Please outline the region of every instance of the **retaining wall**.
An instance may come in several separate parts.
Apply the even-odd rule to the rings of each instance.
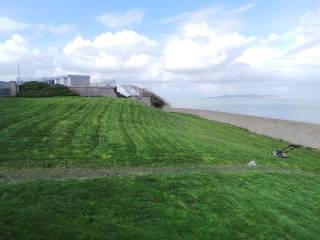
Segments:
[[[116,90],[115,88],[105,87],[70,87],[71,90],[79,94],[80,96],[97,97],[101,96],[106,97],[116,97]]]

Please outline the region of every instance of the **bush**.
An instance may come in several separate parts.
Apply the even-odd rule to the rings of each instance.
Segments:
[[[72,91],[67,87],[66,86],[57,84],[58,85],[48,85],[50,84],[39,82],[33,81],[31,82],[27,82],[23,84],[20,86],[20,90],[18,96],[21,97],[43,97],[64,96],[77,96],[78,94]]]

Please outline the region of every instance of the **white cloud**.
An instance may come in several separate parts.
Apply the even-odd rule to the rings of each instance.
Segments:
[[[204,22],[212,28],[214,28],[216,32],[222,32],[233,31],[242,27],[243,23],[239,16],[240,15],[254,6],[253,4],[248,4],[234,9],[227,9],[220,5],[194,11],[190,11],[181,13],[172,17],[166,18],[161,21],[162,24],[178,24],[178,26],[182,27],[189,24],[200,24]]]
[[[53,48],[43,49],[33,48],[29,42],[19,34],[14,34],[7,40],[1,43],[0,44],[0,62],[1,66],[0,71],[0,79],[7,81],[11,80],[15,80],[16,76],[17,66],[22,67],[24,79],[29,79],[29,77],[37,77],[44,76],[50,74],[55,71],[55,58],[57,54],[57,49]]]
[[[20,36],[21,35],[15,34],[11,36],[11,38],[5,41],[4,43],[0,44],[0,63],[9,62],[13,62],[18,60],[24,56],[28,51],[27,47],[25,45],[25,39]]]
[[[280,59],[285,56],[285,53],[271,47],[253,47],[246,49],[236,60],[235,58],[235,62],[237,62],[249,65],[252,67],[254,67],[262,69],[269,67],[273,64]]]
[[[75,31],[75,26],[74,26],[67,24],[55,24],[47,23],[35,24],[24,22],[19,21],[5,17],[0,17],[0,33],[14,33],[28,31],[32,33],[40,33],[38,32],[46,33],[50,33],[56,35],[61,35],[70,32]]]
[[[23,31],[31,28],[31,25],[27,23],[22,22],[12,19],[4,17],[0,17],[0,33],[7,32],[12,32]]]
[[[296,28],[282,34],[270,34],[266,39],[262,39],[246,49],[240,57],[236,61],[246,64],[257,70],[269,70],[275,71],[282,75],[284,73],[295,79],[298,73],[301,78],[312,71],[316,75],[320,71],[314,71],[315,68],[320,68],[319,54],[320,42],[320,25],[318,20],[320,17],[320,9],[312,12],[309,12],[302,16]]]
[[[107,49],[111,51],[123,51],[123,52],[127,51],[131,49],[136,49],[141,46],[145,49],[145,48],[154,47],[158,44],[157,43],[156,41],[148,38],[135,32],[136,31],[122,30],[124,31],[114,32],[115,33],[109,32],[101,34],[94,39],[93,43],[95,47],[99,48],[103,48]]]
[[[147,54],[141,53],[142,54],[138,54],[130,56],[131,57],[127,60],[126,65],[130,68],[136,69],[137,68],[142,68],[146,66],[150,63],[151,59],[151,56]]]
[[[35,48],[24,38],[16,34],[7,40],[0,43],[0,78],[10,80],[15,78],[16,68],[18,64],[22,66],[24,76],[40,76],[65,73],[89,73],[95,78],[116,79],[119,83],[127,82],[146,85],[167,96],[171,94],[199,95],[212,96],[227,93],[253,93],[288,95],[315,95],[320,89],[320,29],[318,21],[320,17],[320,11],[309,12],[303,16],[294,29],[279,34],[271,33],[263,37],[248,36],[233,28],[224,28],[229,19],[223,19],[221,23],[217,17],[214,24],[207,14],[209,10],[211,17],[215,10],[211,9],[195,13],[188,13],[191,18],[184,22],[179,20],[176,32],[158,40],[152,39],[135,31],[119,30],[102,33],[93,38],[76,37],[60,49],[43,49]],[[226,17],[228,13],[219,13]]]
[[[151,55],[154,54],[155,48],[158,44],[157,41],[148,38],[133,31],[124,30],[117,32],[111,32],[103,33],[91,40],[85,39],[78,37],[64,47],[63,52],[71,61],[67,64],[73,68],[82,68],[94,70],[100,72],[104,72],[108,71],[115,72],[120,72],[137,71],[145,67],[150,63],[152,58]]]
[[[76,28],[75,26],[67,24],[62,24],[58,25],[52,24],[35,24],[34,27],[36,31],[47,32],[56,35],[62,35],[70,32],[74,32]]]
[[[131,27],[142,22],[145,14],[143,10],[139,9],[132,9],[122,13],[120,12],[109,12],[105,13],[102,15],[95,18],[95,19],[103,24],[107,27],[112,29],[121,28]]]
[[[63,52],[68,55],[74,54],[78,51],[76,50],[87,48],[85,47],[89,47],[93,44],[92,43],[90,40],[86,40],[81,37],[76,37],[72,42],[68,44],[64,47]]]
[[[206,69],[208,64],[206,60],[204,55],[203,48],[198,44],[190,39],[182,39],[180,40],[174,40],[168,43],[166,47],[164,52],[165,56],[165,66],[168,70],[177,71],[189,71]]]
[[[183,22],[191,22],[196,23],[206,21],[210,18],[218,14],[221,9],[222,8],[216,7],[210,7],[210,8],[193,11],[184,12],[177,15],[166,18],[161,21],[161,23],[165,24],[169,24]]]
[[[246,36],[236,31],[232,28],[222,28],[218,20],[214,25],[208,17],[208,12],[214,13],[213,10],[205,10],[202,12],[188,13],[189,17],[197,16],[191,22],[188,20],[180,25],[179,32],[166,42],[164,50],[165,59],[164,63],[165,69],[171,73],[169,78],[185,86],[193,85],[194,92],[201,91],[206,94],[219,95],[221,91],[231,93],[235,91],[239,93],[272,93],[281,95],[292,96],[291,94],[309,96],[320,90],[320,84],[317,79],[320,79],[320,27],[318,19],[320,19],[320,9],[303,15],[296,28],[281,34],[270,33],[266,38],[260,38],[253,36]],[[179,21],[186,16],[180,15],[179,18],[170,21]],[[253,6],[248,6],[240,10],[247,10]],[[216,88],[217,84],[226,88]]]
[[[248,4],[241,6],[237,8],[233,9],[228,12],[228,15],[237,15],[242,14],[250,10],[254,7],[254,3],[248,3]]]
[[[225,33],[227,34],[218,33],[213,29],[209,27],[206,23],[201,23],[199,24],[188,24],[184,26],[180,34],[175,39],[168,41],[164,50],[165,60],[165,67],[170,71],[185,72],[208,70],[217,71],[216,67],[222,64],[226,65],[237,56],[241,53],[241,51],[253,38],[246,38],[235,32]]]

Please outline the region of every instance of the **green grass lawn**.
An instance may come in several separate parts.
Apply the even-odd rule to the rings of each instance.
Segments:
[[[304,177],[293,175],[249,173],[218,173],[204,174],[189,174],[151,176],[137,177],[116,177],[92,180],[79,181],[47,181],[0,185],[0,225],[1,239],[126,239],[184,239],[304,239],[311,240],[320,238],[320,177]]]
[[[288,159],[271,158],[271,150],[285,147],[289,143],[251,133],[246,130],[184,114],[170,113],[143,105],[135,101],[123,99],[66,97],[51,98],[0,98],[0,240],[25,239],[153,239],[307,239],[320,239],[320,151],[304,148],[291,153]],[[108,177],[94,174],[100,171],[114,169],[115,174]],[[256,160],[258,167],[254,170],[246,168],[248,160]],[[66,179],[64,174],[71,170],[78,171],[78,175],[69,174],[74,179]],[[51,174],[52,179],[38,180],[43,174]],[[139,169],[148,169],[147,175],[139,176]],[[81,173],[90,177],[93,173],[94,179],[80,179]],[[26,182],[26,176],[34,176]],[[115,176],[118,171],[125,174]]]
[[[169,113],[153,108],[145,106],[135,101],[122,99],[68,97],[60,98],[29,99],[17,98],[13,99],[5,98],[0,99],[0,169],[13,168],[52,167],[71,166],[84,167],[135,166],[139,165],[154,166],[193,164],[220,164],[225,165],[244,164],[250,160],[256,160],[258,165],[286,167],[313,170],[320,170],[320,152],[307,149],[302,149],[291,154],[291,158],[287,160],[281,160],[271,157],[271,150],[284,147],[287,143],[266,137],[260,136],[239,128],[198,118],[188,115]]]

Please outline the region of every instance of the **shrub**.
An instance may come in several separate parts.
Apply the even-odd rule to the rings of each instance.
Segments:
[[[48,85],[50,84],[39,82],[34,81],[30,82],[26,82],[20,86],[20,90],[18,96],[21,97],[43,97],[64,96],[74,96],[78,95],[78,94],[74,92],[67,87],[66,86],[57,84],[58,85]]]

